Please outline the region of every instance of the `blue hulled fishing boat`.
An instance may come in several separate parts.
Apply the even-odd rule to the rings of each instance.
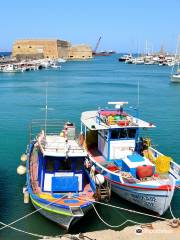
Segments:
[[[81,146],[78,139],[76,137],[76,132],[75,125],[71,123],[66,123],[64,126],[57,121],[49,121],[44,123],[41,121],[33,121],[31,127],[31,139],[27,153],[27,187],[26,191],[29,195],[33,205],[43,215],[49,219],[57,223],[66,229],[68,229],[74,223],[83,217],[92,206],[92,201],[94,201],[94,194],[96,191],[96,184],[90,176],[89,172],[85,170],[84,164],[87,154],[85,150]],[[32,129],[39,129],[40,134],[34,135]]]

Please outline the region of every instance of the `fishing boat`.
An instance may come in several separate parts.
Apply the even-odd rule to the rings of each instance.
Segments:
[[[59,63],[64,63],[68,60],[62,58],[58,58],[56,61]]]
[[[173,64],[171,77],[171,82],[178,83],[180,83],[180,58],[176,61],[178,61],[176,71],[174,71],[175,66]]]
[[[124,110],[124,106],[128,102],[109,102],[110,105],[116,105],[111,109],[100,109],[93,111],[87,111],[82,113],[81,118],[81,130],[84,137],[84,147],[88,153],[89,166],[95,167],[95,174],[100,173],[111,185],[111,190],[124,199],[161,215],[167,210],[173,197],[175,188],[180,185],[180,165],[174,162],[170,157],[166,156],[151,146],[151,141],[148,139],[140,137],[140,132],[144,129],[150,129],[155,127],[153,124],[140,119],[128,113]]]
[[[7,73],[20,73],[24,71],[24,69],[22,68],[20,68],[12,64],[8,64],[3,67],[1,67],[0,72]]]
[[[173,74],[171,78],[171,82],[180,82],[180,71],[178,72],[177,70],[177,73]]]
[[[132,63],[137,64],[144,64],[144,60],[143,57],[136,57],[138,58],[134,58],[132,61]]]
[[[129,62],[127,61],[132,59],[132,54],[125,54],[118,59],[120,62]]]
[[[76,137],[76,129],[73,123],[68,122],[64,125],[59,121],[47,121],[34,120],[31,125],[31,129],[30,138],[31,140],[26,153],[27,157],[26,169],[27,173],[27,185],[24,190],[25,198],[29,195],[32,203],[39,213],[40,213],[47,218],[57,223],[64,228],[68,230],[70,226],[82,218],[92,207],[92,202],[95,201],[95,193],[98,187],[98,178],[92,178],[89,171],[86,171],[85,164],[87,153],[82,147],[79,140]],[[18,173],[22,175],[25,171],[23,166],[19,166]],[[25,200],[26,204],[28,202],[26,198]],[[39,134],[34,133],[39,131]]]

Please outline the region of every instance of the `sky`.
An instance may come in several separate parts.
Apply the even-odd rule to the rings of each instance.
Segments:
[[[166,50],[170,52],[175,51],[177,38],[180,33],[180,0],[25,0],[0,0],[0,51],[11,51],[13,42],[18,39],[36,39],[41,38],[69,40],[73,44],[78,44],[85,43],[94,48],[99,37],[102,37],[98,50],[115,50],[118,52],[143,52],[145,48],[146,40],[149,50],[157,51],[163,45]]]

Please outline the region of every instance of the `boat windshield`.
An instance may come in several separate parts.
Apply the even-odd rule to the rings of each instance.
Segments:
[[[134,128],[126,129],[128,128],[124,128],[120,129],[112,129],[111,135],[111,139],[134,139],[136,135],[136,129]]]
[[[51,172],[51,173],[59,171],[71,171],[72,169],[72,163],[70,159],[61,158],[51,157],[46,157],[44,162],[44,166],[45,172]]]
[[[46,157],[44,163],[44,168],[45,172],[49,172],[51,173],[55,172],[68,171],[75,171],[73,172],[79,171],[83,169],[83,158],[79,157],[69,158],[65,159],[67,158],[48,157]]]

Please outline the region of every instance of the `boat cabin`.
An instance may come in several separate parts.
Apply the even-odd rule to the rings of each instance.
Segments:
[[[83,173],[84,175],[83,169],[84,157],[70,157],[66,159],[65,157],[59,157],[45,156],[42,160],[43,164],[42,165],[42,171],[40,171],[41,176],[39,176],[39,179],[42,179],[42,191],[49,192],[57,193],[62,192],[78,192],[83,191],[84,187]]]
[[[136,167],[144,165],[151,165],[154,169],[154,164],[146,158],[141,155],[141,148],[143,143],[139,141],[139,132],[140,128],[151,128],[155,126],[138,118],[132,116],[126,113],[123,109],[121,103],[118,109],[113,109],[84,112],[81,117],[82,127],[81,125],[82,130],[84,125],[85,131],[86,147],[96,160],[108,168],[115,171],[122,170],[126,172],[130,172],[132,176],[136,177]]]
[[[66,132],[62,132],[58,135],[45,135],[43,131],[39,136],[37,140],[37,144],[38,148],[33,148],[34,153],[31,156],[31,165],[32,165],[30,170],[31,174],[31,182],[33,179],[37,179],[39,188],[42,192],[58,193],[67,192],[82,192],[86,183],[84,175],[84,160],[87,155],[85,151],[81,148],[75,138],[75,130],[73,126],[66,127]]]
[[[91,146],[90,141],[96,141],[96,145],[97,149],[103,156],[108,162],[115,159],[119,159],[131,154],[138,148],[137,143],[139,136],[139,128],[151,128],[155,126],[150,123],[144,121],[127,114],[121,106],[119,109],[92,111],[82,113],[81,121],[82,123],[81,129],[83,129],[83,124],[85,127],[85,137],[89,143],[86,143]],[[88,135],[92,135],[92,131],[97,131],[96,140],[88,138]]]
[[[130,118],[125,112],[121,111],[116,111],[112,110],[106,111],[102,110],[98,112],[97,120],[96,120],[100,125],[102,121],[103,122],[110,128],[106,129],[103,129],[98,131],[98,150],[105,158],[108,161],[121,158],[132,153],[135,149],[136,144],[136,140],[138,136],[138,131],[137,126],[131,126],[130,123],[131,119]]]

